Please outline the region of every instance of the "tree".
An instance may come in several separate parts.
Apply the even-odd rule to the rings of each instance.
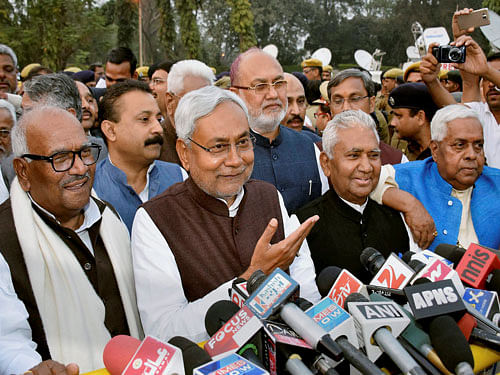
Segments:
[[[196,18],[196,13],[198,8],[198,4],[196,0],[175,0],[176,7],[180,18],[180,27],[181,39],[186,51],[186,57],[192,59],[198,58],[200,51],[200,36]]]
[[[3,8],[9,10],[9,14],[0,18],[2,34],[2,40],[13,48],[18,56],[20,67],[33,62],[38,62],[55,70],[61,70],[65,68],[72,57],[78,51],[89,51],[93,36],[100,33],[105,33],[106,29],[103,25],[104,21],[102,16],[96,13],[91,0],[84,1],[78,0],[50,0],[28,1],[16,0],[10,8]]]
[[[239,36],[239,48],[240,52],[243,52],[257,44],[255,36],[254,23],[254,17],[250,7],[248,0],[226,0],[227,4],[231,7],[230,23],[232,28]]]

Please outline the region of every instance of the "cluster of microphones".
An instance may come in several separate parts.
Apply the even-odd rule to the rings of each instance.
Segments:
[[[367,286],[348,271],[334,266],[323,269],[316,279],[322,300],[314,305],[299,296],[299,284],[279,268],[267,276],[258,270],[248,280],[236,279],[229,292],[231,300],[219,301],[212,305],[206,314],[205,325],[210,338],[202,347],[183,337],[174,337],[166,343],[150,336],[141,341],[128,336],[115,336],[106,347],[103,355],[105,367],[111,375],[200,375],[287,374],[295,375],[376,374],[432,374],[474,374],[500,361],[499,295],[500,291],[500,251],[473,244],[466,250],[457,246],[441,244],[433,252],[427,250],[417,253],[407,252],[400,257],[393,253],[387,259],[374,248],[365,248],[359,260],[374,277]]]

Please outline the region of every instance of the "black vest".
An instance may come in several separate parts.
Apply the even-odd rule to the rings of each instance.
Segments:
[[[361,252],[368,246],[375,248],[386,257],[392,252],[403,253],[409,250],[409,241],[406,229],[400,213],[385,206],[380,205],[369,199],[363,213],[363,215],[341,200],[332,188],[326,194],[300,209],[297,213],[298,218],[302,222],[312,215],[318,214],[320,219],[312,229],[307,239],[317,274],[327,266],[336,266],[347,269],[366,284],[373,278],[364,268],[359,259]]]
[[[105,305],[105,325],[112,337],[119,334],[130,334],[117,283],[111,262],[99,233],[101,219],[88,229],[94,251],[94,256],[73,230],[62,227],[53,219],[44,213],[33,204],[33,208],[49,227],[57,233],[74,254],[89,280]],[[0,236],[1,242],[0,251],[8,264],[10,269],[14,288],[19,299],[23,301],[29,314],[28,322],[32,330],[32,339],[37,345],[37,352],[41,355],[43,360],[51,359],[42,322],[33,291],[13,220],[10,198],[0,206]],[[95,199],[101,213],[102,213],[106,205],[102,202]]]

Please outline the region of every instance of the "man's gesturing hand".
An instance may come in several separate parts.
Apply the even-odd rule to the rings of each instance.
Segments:
[[[288,268],[293,261],[300,247],[314,225],[319,219],[318,214],[309,218],[298,228],[286,238],[272,246],[270,242],[276,231],[278,226],[278,222],[275,218],[271,219],[256,245],[254,251],[249,268],[239,277],[248,279],[252,273],[259,269],[268,274],[278,267],[284,269]]]

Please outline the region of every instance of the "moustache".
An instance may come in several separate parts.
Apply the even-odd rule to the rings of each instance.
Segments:
[[[293,115],[292,117],[288,119],[287,123],[291,122],[295,120],[297,120],[301,122],[305,121],[304,120],[301,116],[297,115]]]
[[[90,175],[89,170],[82,175],[70,175],[66,178],[61,181],[60,185],[63,186],[67,184],[69,184],[73,182],[78,181],[85,179],[90,179]]]
[[[163,145],[164,141],[163,137],[160,135],[156,135],[156,136],[149,138],[144,142],[145,146],[152,145],[152,144],[156,144]]]

